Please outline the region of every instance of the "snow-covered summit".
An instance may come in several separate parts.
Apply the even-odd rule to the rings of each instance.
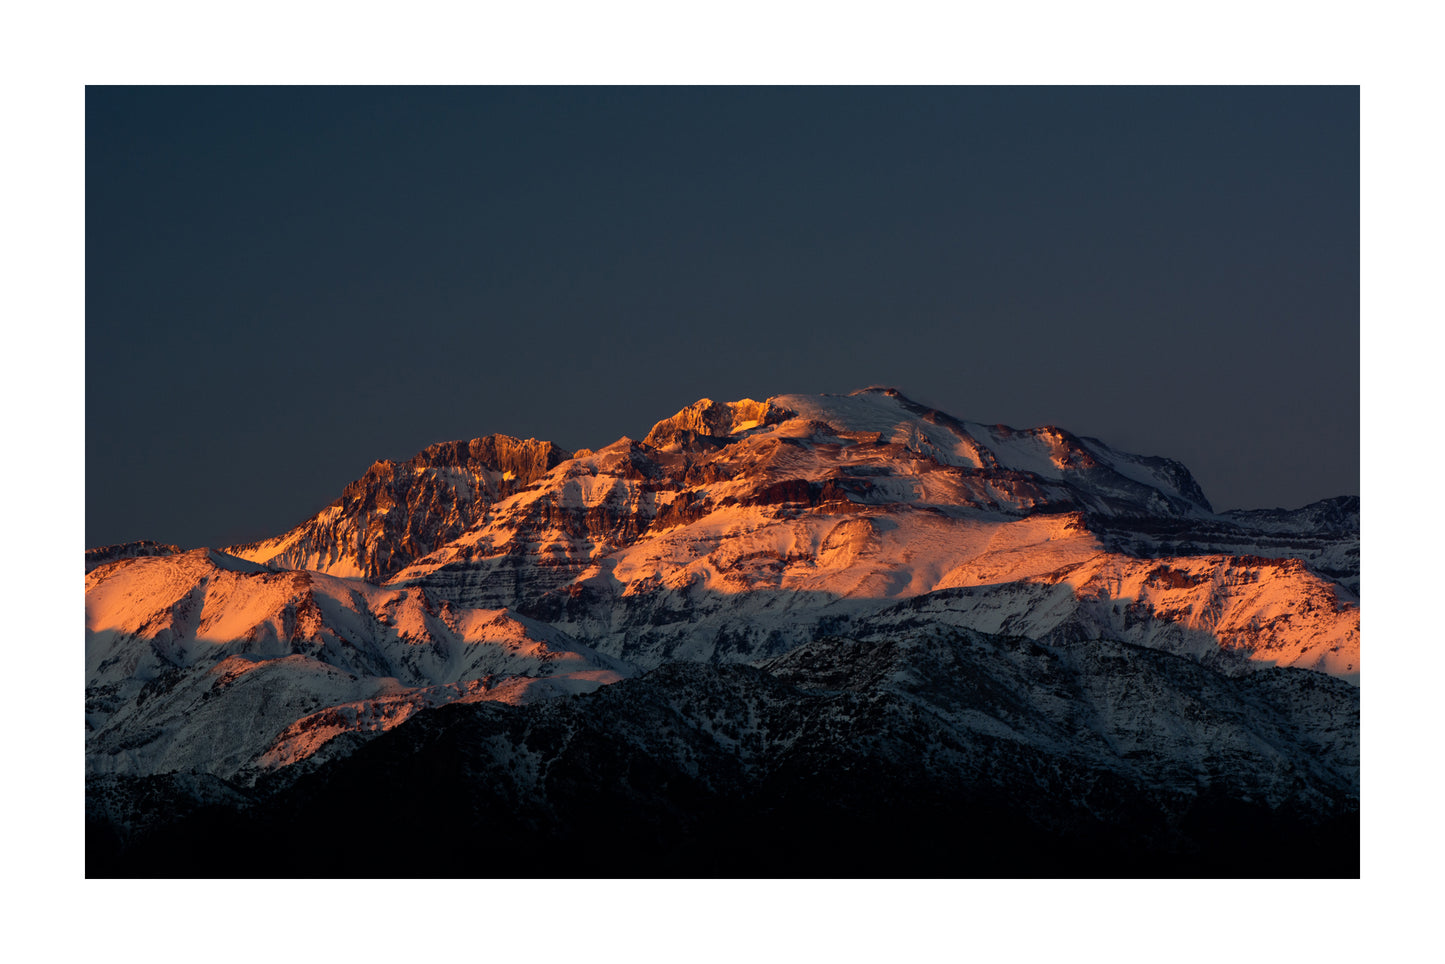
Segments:
[[[491,505],[482,520],[451,542],[396,573],[393,585],[417,585],[469,607],[515,606],[637,664],[651,667],[669,659],[746,660],[784,651],[841,619],[860,619],[883,605],[946,591],[966,612],[960,624],[986,631],[1119,638],[1192,653],[1223,650],[1278,664],[1308,666],[1348,676],[1358,674],[1358,613],[1353,596],[1314,572],[1192,550],[1176,559],[1188,541],[1160,538],[1151,527],[1214,527],[1253,556],[1256,536],[1218,520],[1184,466],[1166,459],[1131,455],[1053,427],[1025,431],[966,422],[919,405],[893,389],[871,389],[849,395],[786,395],[724,403],[704,398],[654,426],[642,443],[627,438],[561,463],[524,490]],[[1142,525],[1147,552],[1118,551]],[[1271,534],[1273,556],[1285,541]]]
[[[696,437],[720,438],[727,437],[767,424],[773,424],[783,419],[789,413],[768,401],[760,402],[750,399],[727,403],[719,403],[704,397],[671,417],[656,424],[643,439],[644,443],[659,448],[666,448]]]
[[[384,581],[484,524],[514,496],[535,488],[546,492],[555,487],[599,489],[579,478],[617,475],[650,481],[655,496],[642,499],[644,519],[651,507],[668,518],[669,492],[706,482],[698,497],[746,501],[755,486],[800,479],[863,502],[918,502],[929,486],[919,486],[919,478],[947,479],[955,494],[942,496],[942,503],[1003,512],[1082,511],[1105,517],[1206,517],[1210,505],[1185,467],[1169,459],[1127,454],[1053,426],[1024,430],[966,422],[919,404],[892,388],[872,388],[846,395],[786,395],[721,403],[705,397],[653,426],[641,442],[624,438],[598,449],[568,453],[549,442],[498,435],[433,445],[405,462],[379,461],[315,516],[277,537],[227,549],[232,555],[276,567],[312,569],[339,576]]]
[[[847,395],[785,395],[770,399],[768,404],[786,408],[804,418],[824,423],[845,434],[878,433],[878,441],[892,443],[945,464],[990,473],[1023,473],[1044,480],[1066,483],[1081,499],[1082,507],[1111,514],[1138,512],[1169,515],[1211,513],[1208,501],[1184,465],[1169,459],[1118,452],[1096,439],[1081,438],[1053,425],[1023,430],[964,421],[913,401],[894,388],[874,387]]]

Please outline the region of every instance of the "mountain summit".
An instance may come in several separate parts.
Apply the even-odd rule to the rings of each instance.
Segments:
[[[748,821],[763,820],[779,787],[838,808],[829,818],[849,827],[882,803],[867,781],[907,769],[918,807],[952,799],[1016,809],[1035,843],[1086,825],[1088,839],[1131,839],[1086,787],[1112,780],[1108,806],[1146,821],[1148,853],[1184,853],[1206,839],[1178,822],[1186,812],[1208,825],[1236,799],[1314,829],[1356,813],[1358,794],[1358,500],[1339,499],[1298,510],[1216,513],[1185,466],[1164,457],[1133,455],[1053,426],[1022,430],[963,421],[880,387],[850,394],[697,402],[656,423],[645,436],[571,454],[548,442],[498,435],[432,446],[405,462],[379,461],[310,520],[257,544],[187,552],[149,542],[87,553],[87,809],[114,857],[165,853],[192,808],[242,806],[271,830],[351,780],[394,779],[400,747],[426,758],[459,734],[494,748],[464,766],[501,796],[468,778],[435,791],[474,799],[502,827],[520,827],[499,800],[529,800],[536,833],[551,842],[587,805],[570,787],[620,778],[629,789],[605,798],[627,833],[639,817],[669,840],[701,822],[726,852],[738,830],[716,808],[730,793],[747,802]],[[175,812],[164,819],[140,805],[160,792]],[[638,771],[675,775],[643,793]],[[685,812],[680,786],[699,809],[679,824],[664,814]],[[1028,796],[1056,777],[1057,801]],[[657,872],[656,852],[637,866]]]

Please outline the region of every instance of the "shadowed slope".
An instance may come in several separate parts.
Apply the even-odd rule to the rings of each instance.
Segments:
[[[1233,680],[1177,656],[1108,644],[1085,653],[967,632],[902,638],[825,639],[759,668],[674,664],[575,699],[512,707],[455,704],[423,712],[349,756],[308,775],[248,813],[212,811],[136,841],[122,863],[142,874],[541,876],[1119,876],[1124,875],[1357,876],[1358,750],[1354,689],[1318,674],[1278,671]],[[241,844],[222,869],[186,844],[218,834]],[[378,866],[369,839],[406,854],[399,864]],[[106,854],[97,853],[92,872],[104,873]]]

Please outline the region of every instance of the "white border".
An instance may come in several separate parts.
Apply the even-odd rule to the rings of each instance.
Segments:
[[[1422,905],[1440,841],[1430,769],[1439,632],[1428,552],[1441,536],[1434,514],[1435,316],[1427,288],[1438,261],[1437,85],[1425,73],[1438,59],[1412,5],[1347,6],[1297,3],[936,5],[831,3],[451,5],[265,3],[205,8],[192,3],[60,4],[12,15],[6,90],[6,237],[13,366],[23,370],[5,386],[12,518],[4,580],[20,624],[10,637],[11,753],[5,821],[17,946],[47,947],[46,956],[238,960],[258,954],[294,961],[346,953],[525,953],[551,960],[583,953],[608,959],[913,959],[920,955],[1090,956],[1214,960],[1222,955],[1321,960],[1387,959],[1423,935],[1434,908]],[[125,884],[81,881],[78,733],[71,701],[79,697],[79,661],[57,656],[77,635],[83,461],[83,83],[1333,83],[1364,84],[1364,375],[1365,635],[1373,670],[1365,689],[1366,859],[1363,883],[890,883],[748,882],[703,883],[495,882],[377,886],[345,899],[306,883]],[[532,926],[511,923],[522,906]]]

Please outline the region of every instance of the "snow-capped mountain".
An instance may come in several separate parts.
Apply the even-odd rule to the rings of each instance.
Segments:
[[[694,403],[633,439],[571,454],[545,442],[496,436],[432,446],[406,462],[378,462],[317,515],[275,538],[217,551],[138,543],[87,552],[87,764],[90,816],[108,841],[169,823],[146,801],[170,800],[177,814],[243,807],[264,825],[352,780],[383,777],[398,746],[430,755],[427,721],[444,717],[493,749],[448,791],[484,796],[497,825],[497,798],[530,810],[537,832],[557,837],[585,798],[576,788],[617,767],[675,773],[702,812],[735,795],[760,808],[781,787],[809,784],[801,759],[861,801],[855,817],[879,802],[849,783],[841,759],[871,775],[919,766],[918,793],[1012,802],[1045,837],[1109,806],[1153,823],[1150,847],[1173,853],[1193,846],[1168,815],[1219,795],[1316,822],[1346,819],[1358,806],[1358,498],[1331,500],[1301,509],[1216,513],[1184,465],[1165,458],[1132,455],[1054,427],[1020,430],[966,422],[917,404],[890,388],[844,395]],[[529,727],[555,725],[588,734],[591,757],[540,748]],[[659,820],[685,806],[661,790],[607,799]],[[1025,806],[1026,773],[1055,773],[1067,802]],[[622,738],[657,723],[650,695],[680,687],[690,694],[661,732]],[[1105,836],[1129,833],[1102,817]]]
[[[1179,558],[1156,538],[1142,557],[1114,550],[1123,532],[1139,534],[1146,519],[1232,532],[1236,545],[1255,549],[1258,536],[1214,514],[1185,467],[1166,459],[1130,456],[1054,428],[1023,432],[962,422],[922,408],[889,389],[844,396],[789,396],[723,405],[705,399],[655,426],[641,443],[626,438],[595,452],[580,452],[514,496],[491,505],[471,530],[391,577],[393,585],[418,585],[465,606],[513,606],[646,668],[674,658],[748,660],[779,654],[842,622],[864,618],[888,604],[947,591],[971,601],[954,614],[961,624],[984,630],[1119,638],[1200,655],[1212,647],[1275,665],[1300,665],[1356,678],[1360,670],[1357,596],[1320,573],[1267,556],[1198,553]]]

